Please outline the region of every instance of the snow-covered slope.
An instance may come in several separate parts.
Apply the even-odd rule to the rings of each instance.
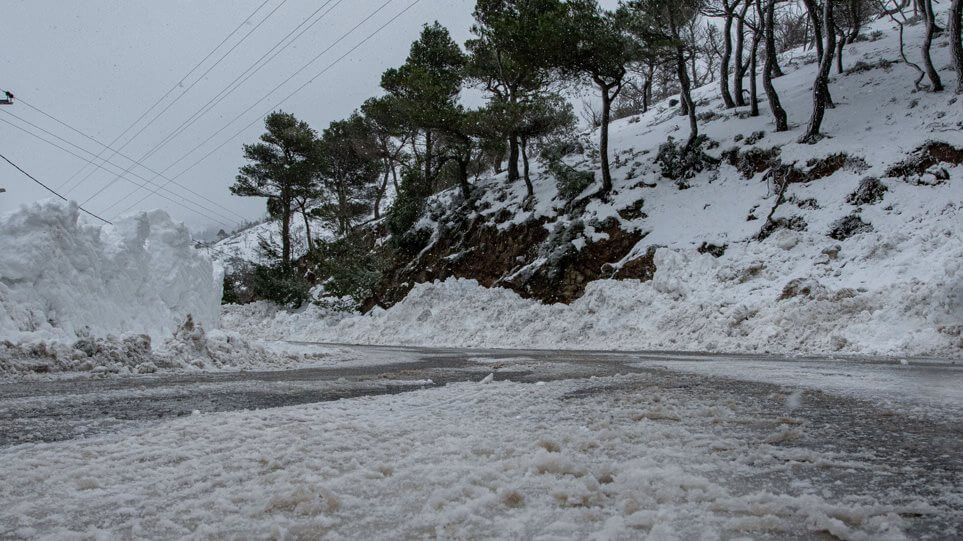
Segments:
[[[128,333],[169,336],[190,314],[195,321],[211,328],[217,325],[221,292],[220,272],[205,255],[195,250],[186,226],[173,222],[163,210],[143,213],[117,221],[113,226],[93,225],[81,216],[77,205],[44,200],[0,217],[0,339],[14,341],[58,340],[71,341],[81,337]]]
[[[256,264],[270,264],[275,262],[270,258],[265,256],[260,248],[262,240],[280,249],[281,241],[281,225],[278,220],[267,219],[261,222],[236,232],[209,245],[207,249],[211,257],[230,271],[231,261],[235,259]],[[306,229],[303,217],[295,213],[290,224],[290,229],[293,257],[297,258],[306,254],[308,247]],[[332,241],[337,235],[325,221],[314,218],[309,220],[312,241]],[[394,186],[389,185],[379,207],[384,212],[389,208],[395,196]]]
[[[272,245],[280,246],[280,223],[276,220],[266,220],[231,235],[210,245],[207,249],[212,259],[230,269],[231,260],[236,259],[257,264],[266,264],[271,263],[270,258],[265,257],[260,248],[262,239]],[[307,251],[306,231],[304,221],[297,215],[291,224],[292,253],[296,258],[304,255]],[[312,238],[331,239],[331,233],[321,221],[313,220],[311,224],[312,232]]]
[[[331,313],[312,308],[299,313],[279,312],[263,323],[254,309],[230,308],[225,319],[232,328],[276,338],[381,343],[595,348],[962,355],[963,341],[963,166],[949,162],[892,170],[929,141],[941,141],[963,149],[963,105],[957,95],[913,90],[914,71],[899,61],[897,34],[880,21],[883,38],[846,47],[846,74],[832,76],[831,89],[837,108],[828,111],[822,130],[828,136],[814,145],[796,143],[809,118],[815,53],[791,50],[781,61],[787,74],[775,81],[790,120],[790,131],[776,134],[765,102],[761,103],[762,117],[751,118],[745,109],[724,110],[715,84],[696,90],[701,131],[719,145],[707,152],[723,161],[719,167],[687,179],[684,188],[663,177],[654,159],[658,149],[670,136],[683,141],[689,132],[686,120],[666,101],[641,116],[611,124],[614,188],[611,201],[592,200],[579,215],[572,215],[557,195],[554,179],[537,164],[534,169],[536,200],[530,211],[522,210],[525,193],[522,183],[507,185],[502,175],[481,181],[480,215],[504,229],[542,219],[550,232],[579,223],[571,243],[578,250],[606,236],[599,225],[613,219],[623,231],[636,231],[643,237],[622,260],[611,262],[612,274],[654,249],[655,278],[648,282],[603,280],[589,284],[583,297],[569,305],[543,305],[502,289],[487,290],[466,279],[419,285],[398,305],[363,316]],[[756,238],[776,200],[777,186],[766,170],[747,167],[742,156],[766,152],[782,166],[792,166],[806,178],[790,185],[772,217],[790,226],[777,228],[763,241]],[[934,47],[935,64],[951,77],[945,36]],[[595,167],[590,154],[570,160],[583,169]],[[919,43],[921,27],[908,28],[907,43]],[[874,195],[859,190],[877,179],[881,189]]]

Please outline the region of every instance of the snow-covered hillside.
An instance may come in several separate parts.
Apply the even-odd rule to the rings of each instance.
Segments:
[[[280,221],[272,219],[267,219],[249,227],[240,230],[224,238],[212,243],[206,248],[212,259],[229,271],[235,259],[255,264],[266,265],[274,262],[271,258],[266,256],[260,248],[263,241],[280,249],[281,244]],[[302,215],[296,213],[290,224],[290,231],[293,257],[298,258],[304,256],[308,249],[306,226]],[[309,218],[312,241],[330,241],[336,238],[336,234],[328,223],[316,218]],[[394,187],[389,184],[380,206],[382,212],[387,210],[395,197]]]
[[[855,43],[846,48],[845,74],[832,74],[831,91],[837,107],[828,111],[822,130],[828,136],[814,145],[797,143],[811,112],[815,53],[794,49],[781,58],[786,75],[774,81],[790,120],[790,131],[776,134],[764,101],[760,118],[751,118],[746,109],[724,110],[715,83],[695,91],[702,132],[719,145],[707,151],[722,163],[680,183],[664,178],[653,158],[667,138],[686,139],[688,124],[667,101],[644,115],[615,122],[611,127],[614,190],[610,201],[593,200],[576,213],[558,196],[554,178],[534,163],[535,203],[526,211],[524,184],[506,184],[503,175],[485,179],[476,186],[485,194],[476,205],[477,216],[505,231],[535,223],[557,240],[556,250],[506,270],[519,277],[545,264],[560,250],[584,250],[609,236],[602,225],[616,223],[619,229],[642,237],[625,255],[603,267],[611,278],[648,257],[655,270],[651,280],[600,280],[587,285],[583,296],[570,305],[544,305],[505,289],[486,289],[465,278],[418,285],[400,304],[365,315],[348,315],[311,308],[297,313],[277,312],[263,322],[264,306],[228,308],[225,325],[243,332],[274,338],[347,342],[491,346],[906,354],[957,356],[963,354],[963,102],[956,95],[913,90],[914,71],[899,61],[897,33],[881,20],[876,27],[887,31],[878,40]],[[772,217],[774,224],[761,241],[758,236],[776,202],[780,181],[794,176]],[[936,65],[950,77],[949,56],[944,36],[933,49]],[[437,244],[446,219],[435,214],[420,225],[432,229]],[[568,160],[582,170],[596,167],[589,153]],[[908,28],[907,43],[920,42],[920,25]],[[447,274],[472,279],[469,269]],[[441,205],[454,195],[449,191],[437,197]],[[442,263],[466,254],[450,254]]]
[[[256,264],[268,264],[272,261],[263,254],[260,248],[262,240],[272,245],[280,246],[280,223],[276,220],[267,220],[237,232],[206,247],[212,259],[229,269],[231,265],[231,260],[236,259]],[[292,255],[296,257],[302,257],[307,251],[307,241],[305,224],[300,216],[296,216],[291,225]],[[311,220],[312,239],[331,240],[332,232],[319,220]]]

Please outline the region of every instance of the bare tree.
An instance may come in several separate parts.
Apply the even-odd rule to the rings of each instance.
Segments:
[[[804,11],[797,11],[795,3],[791,3],[780,13],[776,14],[774,30],[777,52],[782,52],[799,47],[804,46],[811,43],[809,21],[808,17]]]
[[[835,20],[836,24],[837,40],[835,56],[836,56],[837,73],[843,73],[843,53],[845,45],[855,42],[863,25],[868,22],[872,9],[868,0],[841,0],[837,7]]]
[[[602,114],[599,106],[596,104],[595,100],[589,99],[581,99],[581,105],[580,116],[585,123],[592,129],[600,127],[602,123]]]
[[[952,0],[949,10],[948,17],[948,30],[950,34],[950,45],[953,62],[957,76],[957,84],[956,93],[963,93],[963,39],[961,39],[961,19],[963,19],[963,0]]]
[[[732,26],[736,13],[736,9],[743,0],[721,0],[721,9],[718,16],[722,17],[724,21],[722,33],[722,43],[723,47],[720,58],[720,88],[725,108],[730,109],[735,107],[736,103],[733,99],[729,86],[730,81],[729,77],[730,63],[733,52],[732,33]],[[739,76],[737,66],[736,73],[737,79]]]
[[[923,0],[922,12],[925,20],[926,29],[922,46],[922,54],[925,70],[931,83],[931,90],[935,92],[942,91],[944,87],[938,73],[933,64],[930,52],[932,42],[938,31],[932,5],[932,0]]]
[[[734,62],[734,95],[736,106],[747,106],[744,94],[743,80],[749,67],[749,63],[744,60],[744,51],[746,20],[747,13],[752,1],[746,0],[737,15],[736,44]]]
[[[646,113],[652,102],[652,94],[655,66],[654,62],[647,62],[642,66],[632,70],[637,74],[625,81],[622,91],[612,106],[611,116],[612,120],[616,120],[640,114]]]
[[[776,55],[774,35],[774,22],[775,0],[767,0],[764,8],[761,0],[757,0],[757,11],[760,19],[765,29],[766,56],[763,74],[763,84],[775,123],[777,132],[788,131],[787,115],[780,102],[779,98],[772,81],[776,64]]]
[[[887,15],[898,27],[899,49],[900,55],[903,62],[914,69],[918,75],[914,82],[914,86],[917,91],[921,89],[920,83],[925,76],[924,70],[917,64],[909,60],[905,54],[904,39],[904,25],[905,17],[902,10],[908,5],[908,0],[893,0],[896,6],[890,9],[885,0],[877,0],[883,14]],[[898,14],[904,18],[904,21],[900,21],[896,16]]]
[[[826,41],[823,48],[823,53],[819,64],[816,78],[813,85],[813,97],[814,105],[807,132],[800,138],[800,142],[807,143],[814,143],[821,138],[820,127],[825,114],[825,110],[831,102],[829,91],[829,73],[832,66],[833,52],[835,48],[836,37],[834,17],[834,0],[823,0],[821,18],[823,26],[822,34]],[[807,7],[813,10],[818,9],[814,0],[804,0]]]

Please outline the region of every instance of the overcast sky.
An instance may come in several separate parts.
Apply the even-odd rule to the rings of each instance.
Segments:
[[[177,194],[160,193],[181,203],[181,194],[217,212],[174,203],[155,194],[138,203],[131,211],[161,207],[198,230],[213,223],[230,230],[243,218],[254,219],[264,216],[264,201],[233,196],[227,191],[242,161],[241,144],[255,139],[264,129],[260,120],[232,138],[240,129],[272,110],[274,106],[416,0],[330,0],[267,0],[263,7],[177,89],[112,147],[139,161],[322,5],[327,5],[309,21],[317,23],[179,135],[141,162],[162,177],[135,165],[125,180],[95,167],[6,123],[15,123],[92,161],[104,148],[22,103],[0,107],[0,153],[38,178],[81,202],[93,196],[85,207],[110,219],[149,193],[129,182],[163,184],[170,178],[200,195],[195,195],[172,183],[166,187]],[[86,0],[78,3],[59,0],[5,0],[0,25],[0,88],[8,89],[33,106],[105,144],[109,144],[266,0]],[[388,67],[400,65],[424,23],[438,19],[461,44],[468,38],[474,0],[420,0],[400,17],[280,106],[319,129],[349,114],[368,97],[379,93],[380,74]],[[23,203],[51,196],[0,160],[0,212],[10,211]],[[105,167],[120,173],[132,163],[116,154]],[[146,123],[173,101],[173,105],[124,148],[119,148]],[[271,90],[329,47],[327,52],[277,90]],[[238,44],[217,66],[191,88],[192,83],[234,45]],[[78,149],[26,124],[26,120],[84,149]],[[178,177],[173,178],[224,142],[224,146]],[[333,47],[337,40],[374,12],[369,20]],[[190,150],[224,127],[221,132],[188,156]],[[227,124],[248,108],[252,108],[237,121]],[[87,166],[67,184],[63,185],[83,166]]]

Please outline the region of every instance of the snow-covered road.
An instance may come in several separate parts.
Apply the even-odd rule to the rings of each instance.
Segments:
[[[285,371],[22,382],[0,386],[0,537],[259,537],[632,538],[808,538],[828,534],[847,539],[954,538],[963,534],[963,395],[963,366],[935,361],[791,359],[674,354],[354,347],[351,366]],[[479,383],[493,372],[492,384]]]

